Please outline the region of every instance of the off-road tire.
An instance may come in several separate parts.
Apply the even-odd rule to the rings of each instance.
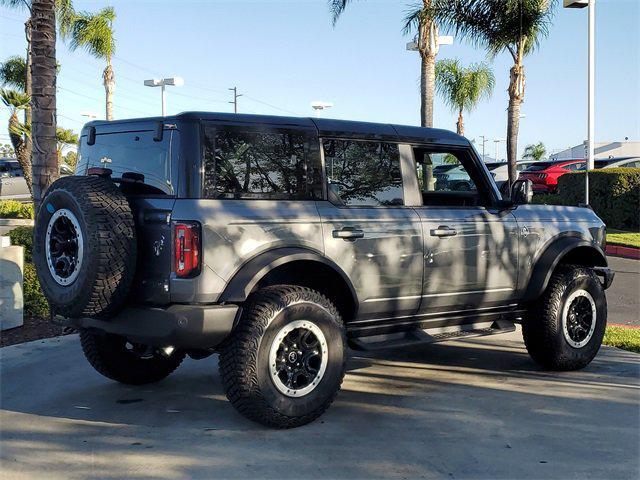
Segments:
[[[129,292],[135,272],[137,249],[134,217],[127,199],[112,181],[95,176],[72,176],[59,179],[49,187],[39,208],[35,223],[34,246],[34,261],[43,292],[54,312],[63,316],[74,318],[81,317],[108,318],[121,308]],[[82,233],[83,255],[78,274],[72,283],[63,286],[54,279],[47,263],[46,234],[50,218],[60,209],[67,209],[76,217]]]
[[[231,336],[222,347],[219,358],[219,368],[228,399],[239,412],[250,419],[267,426],[279,428],[293,428],[309,423],[324,413],[334,400],[340,388],[345,372],[347,355],[345,330],[339,313],[333,303],[320,293],[305,287],[281,285],[262,289],[252,294],[243,309],[241,320]],[[309,320],[319,327],[326,339],[328,350],[328,362],[323,376],[315,388],[303,397],[287,397],[277,389],[269,371],[269,352],[279,330],[288,324],[300,320]]]
[[[591,362],[598,352],[604,336],[607,318],[607,305],[603,287],[597,276],[591,269],[578,266],[561,266],[552,276],[546,289],[540,298],[530,306],[523,323],[523,336],[526,347],[533,360],[547,370],[569,371],[583,368]],[[595,328],[588,342],[579,348],[572,346],[567,340],[563,331],[563,310],[570,295],[578,290],[583,290],[589,293],[595,303],[596,314],[595,321]]]
[[[183,360],[185,356],[184,352],[174,350],[171,355],[166,356],[157,351],[150,358],[142,358],[126,348],[127,342],[125,338],[117,335],[101,333],[95,333],[85,330],[80,330],[80,337],[82,349],[86,358],[96,371],[106,377],[124,384],[141,385],[160,381],[176,370]]]

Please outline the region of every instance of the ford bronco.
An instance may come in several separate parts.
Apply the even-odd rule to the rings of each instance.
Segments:
[[[228,400],[246,417],[270,426],[285,428],[306,424],[321,415],[334,400],[343,380],[348,348],[370,350],[512,331],[521,322],[524,341],[532,359],[545,369],[568,370],[585,367],[599,351],[608,317],[604,291],[614,279],[604,254],[605,226],[590,208],[531,205],[532,183],[517,180],[503,197],[470,141],[446,130],[335,120],[189,112],[169,117],[88,123],[82,130],[76,175],[58,179],[47,191],[36,218],[34,256],[42,288],[58,321],[78,329],[86,360],[103,376],[129,385],[156,382],[171,374],[187,355],[196,360],[219,353],[219,366]],[[438,174],[438,165],[457,164],[455,177]]]

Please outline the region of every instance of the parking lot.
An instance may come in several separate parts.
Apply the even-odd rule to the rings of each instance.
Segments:
[[[328,413],[315,423],[295,430],[270,430],[245,420],[226,402],[214,357],[199,362],[187,360],[175,374],[160,384],[133,388],[113,383],[96,374],[83,358],[76,335],[2,348],[1,368],[2,478],[373,478],[637,478],[640,473],[637,449],[640,439],[640,356],[604,346],[596,360],[584,371],[558,374],[540,371],[527,356],[518,333],[473,340],[443,343],[396,352],[364,356],[353,352],[342,391]]]

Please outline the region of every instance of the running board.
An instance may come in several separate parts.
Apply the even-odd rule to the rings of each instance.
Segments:
[[[436,328],[432,328],[423,330],[418,329],[402,332],[349,339],[349,345],[353,350],[368,351],[398,348],[422,344],[428,344],[457,339],[492,335],[513,332],[516,328],[513,322],[502,320],[495,320],[497,321]]]

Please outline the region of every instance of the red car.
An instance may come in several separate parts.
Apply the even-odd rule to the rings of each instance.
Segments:
[[[533,186],[533,190],[537,193],[553,193],[557,188],[558,182],[558,178],[566,173],[582,169],[584,169],[585,163],[585,159],[571,159],[573,160],[550,161],[541,161],[531,164],[527,169],[520,173],[519,178],[532,180]]]

